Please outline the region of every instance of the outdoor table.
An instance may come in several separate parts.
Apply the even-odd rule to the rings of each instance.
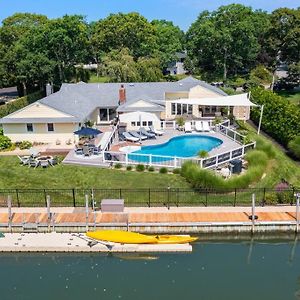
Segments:
[[[38,161],[47,161],[53,159],[53,157],[51,156],[41,156],[36,159]]]

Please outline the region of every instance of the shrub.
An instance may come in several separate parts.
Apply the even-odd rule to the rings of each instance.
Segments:
[[[149,166],[148,169],[149,172],[154,172],[155,170],[156,169],[152,166]]]
[[[121,169],[122,168],[122,164],[118,163],[116,163],[114,167],[116,168],[114,169]]]
[[[260,88],[256,88],[251,90],[251,94],[256,103],[260,105],[264,105],[264,111],[262,121],[262,129],[280,143],[287,147],[288,142],[298,135],[300,131],[300,108],[290,103],[280,96],[277,95],[270,91],[267,91]],[[260,117],[260,108],[256,108],[251,111],[251,118],[257,125]]]
[[[205,150],[201,150],[198,152],[198,156],[201,158],[205,158],[208,157],[208,152]]]
[[[276,153],[273,147],[274,147],[271,143],[264,140],[260,138],[257,138],[256,141],[256,150],[260,150],[267,154],[267,155],[270,159],[275,158],[276,154]]]
[[[38,91],[38,92],[33,93],[17,99],[4,105],[0,107],[0,118],[1,118],[18,110],[34,102],[43,97],[43,96],[42,92]]]
[[[28,149],[32,147],[32,143],[28,141],[22,141],[22,142],[18,144],[18,146],[21,150]]]
[[[173,174],[180,174],[181,173],[181,169],[180,168],[176,168],[174,169],[173,170]]]
[[[166,167],[162,167],[159,169],[159,173],[164,174],[168,173],[168,169]]]
[[[132,170],[132,166],[128,165],[126,168],[127,171],[131,171]]]
[[[296,136],[295,138],[288,143],[288,147],[290,151],[291,151],[293,155],[299,159],[300,159],[300,136]]]
[[[0,136],[3,136],[3,130],[4,129],[0,128]]]
[[[136,171],[141,172],[145,171],[145,166],[143,164],[139,164],[137,165],[136,166]]]
[[[10,139],[6,136],[2,135],[0,135],[0,150],[6,150],[10,148],[11,146],[12,148],[12,143]]]
[[[246,153],[245,159],[248,161],[249,167],[246,173],[238,176],[234,176],[227,180],[223,179],[222,177],[210,170],[200,168],[199,166],[191,162],[187,162],[183,164],[181,171],[181,175],[195,188],[244,188],[248,187],[251,183],[256,181],[260,179],[266,167],[268,162],[268,158],[267,154],[262,151],[257,150],[253,150]]]

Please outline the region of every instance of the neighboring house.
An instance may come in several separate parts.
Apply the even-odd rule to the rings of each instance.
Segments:
[[[63,84],[60,90],[20,110],[0,119],[5,134],[11,138],[13,142],[27,140],[34,142],[55,143],[59,141],[63,144],[76,141],[73,132],[80,128],[86,121],[90,121],[96,125],[110,125],[118,114],[122,121],[126,122],[128,128],[136,128],[140,126],[153,126],[160,128],[162,120],[174,120],[178,115],[189,116],[193,118],[212,118],[221,113],[221,107],[210,105],[197,105],[171,102],[179,99],[212,98],[227,96],[223,91],[204,82],[190,76],[182,80],[175,82],[124,83],[102,83],[88,84],[84,83],[70,84]],[[249,118],[249,108],[234,106],[231,111],[237,118],[245,120]],[[140,124],[138,112],[144,112],[147,119]]]
[[[177,52],[175,55],[176,60],[173,61],[169,63],[165,73],[172,75],[181,75],[186,73],[186,71],[184,68],[184,62],[187,56],[187,53],[185,52]]]
[[[6,87],[8,88],[4,88],[0,89],[0,105],[2,105],[15,99],[18,98],[18,92],[17,87]]]

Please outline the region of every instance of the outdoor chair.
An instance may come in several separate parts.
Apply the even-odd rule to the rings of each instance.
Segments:
[[[83,155],[86,156],[90,156],[91,154],[91,153],[90,149],[86,146],[84,146],[83,149]]]
[[[157,130],[153,127],[155,126],[150,126],[149,129],[150,129],[149,132],[152,133],[153,133],[158,136],[162,136],[164,134],[163,131]]]
[[[55,157],[49,160],[48,161],[51,166],[57,165],[58,164],[58,160],[57,157]]]
[[[19,160],[20,160],[20,164],[25,165],[27,165],[29,161],[30,158],[28,157],[22,157],[18,156]]]
[[[44,160],[40,161],[40,165],[42,168],[46,168],[50,165],[49,164],[48,160]]]
[[[190,132],[192,132],[191,123],[189,122],[185,122],[184,129],[185,133]]]
[[[75,153],[78,155],[83,155],[83,149],[81,148],[77,148],[76,150],[75,148]]]
[[[148,137],[144,135],[139,133],[136,131],[130,131],[129,134],[136,138],[138,138],[140,140],[144,140],[148,139]]]
[[[208,133],[210,131],[210,127],[208,122],[207,121],[203,121],[203,131],[207,131]]]
[[[40,165],[40,161],[38,161],[34,159],[30,159],[28,165],[29,169],[31,167],[36,168]]]
[[[198,131],[203,131],[203,129],[202,122],[200,121],[196,121],[195,124],[195,130]]]
[[[142,126],[139,130],[139,134],[140,133],[151,139],[152,138],[156,138],[156,135],[153,133],[147,132],[145,128],[143,127]]]
[[[126,140],[133,142],[138,142],[139,140],[139,138],[134,137],[127,132],[123,132],[122,134]]]

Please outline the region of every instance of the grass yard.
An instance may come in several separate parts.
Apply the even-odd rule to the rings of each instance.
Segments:
[[[295,105],[300,105],[300,90],[298,89],[299,90],[285,91],[285,90],[277,92],[276,93],[290,101],[292,103],[297,104]]]
[[[150,173],[146,171],[142,173],[134,171],[125,171],[113,169],[106,169],[90,167],[84,167],[64,165],[61,164],[57,166],[45,169],[39,168],[35,169],[20,165],[17,157],[11,156],[0,156],[0,189],[11,188],[29,189],[34,188],[62,189],[67,188],[125,188],[167,188],[168,186],[176,188],[189,188],[188,183],[179,175]]]
[[[106,83],[110,82],[110,78],[109,77],[101,76],[96,77],[98,76],[94,74],[92,74],[89,80],[89,83]]]

